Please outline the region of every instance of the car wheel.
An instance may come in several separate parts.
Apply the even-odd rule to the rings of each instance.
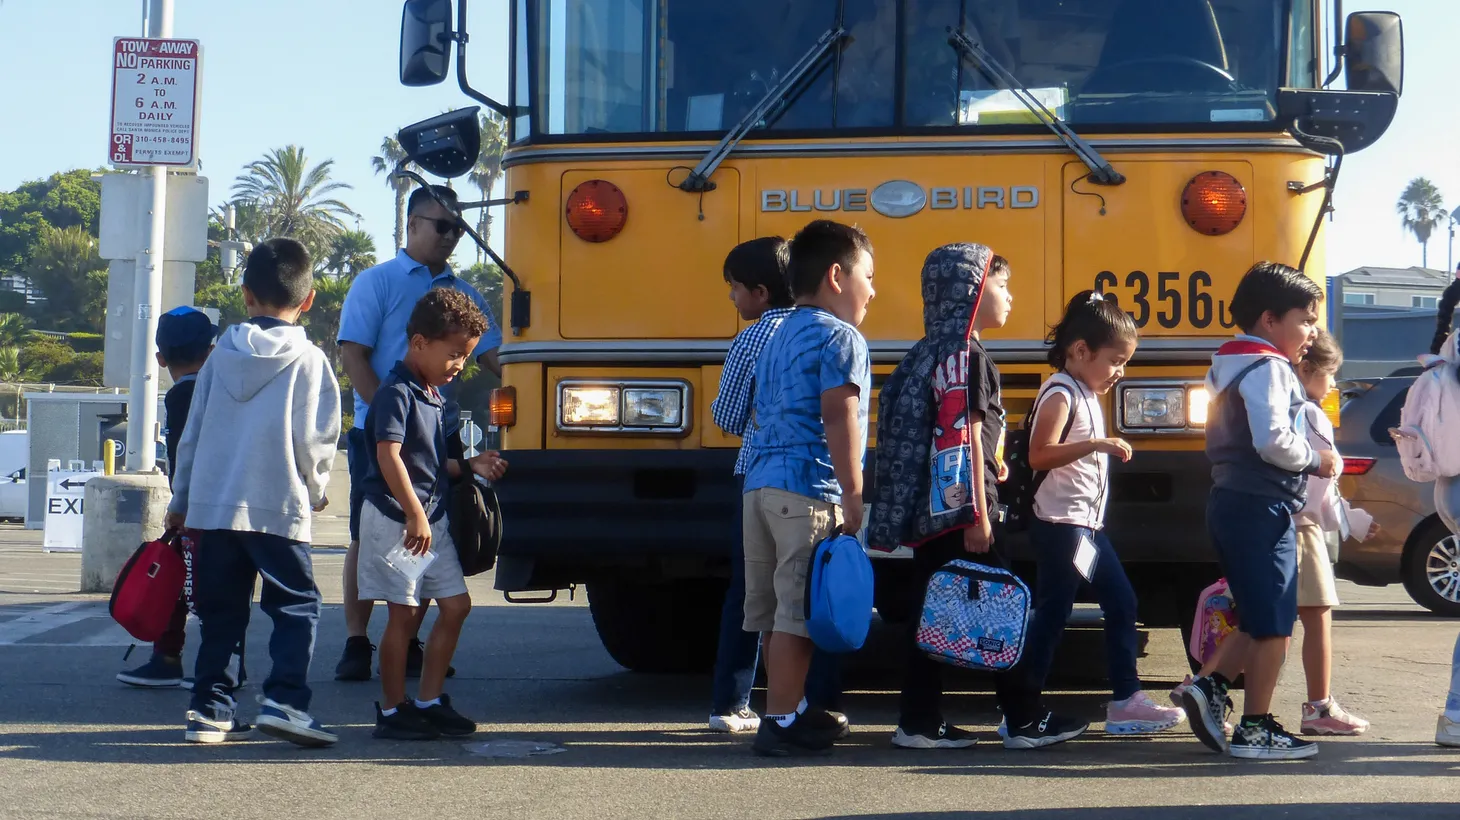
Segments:
[[[1460,539],[1436,519],[1411,538],[1406,546],[1402,567],[1404,586],[1415,602],[1438,615],[1460,618]]]

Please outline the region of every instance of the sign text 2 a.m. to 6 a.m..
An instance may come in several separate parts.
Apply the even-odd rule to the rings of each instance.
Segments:
[[[192,166],[196,157],[197,118],[201,67],[201,46],[197,40],[127,38],[114,38],[110,163],[119,167],[159,165],[172,166]]]

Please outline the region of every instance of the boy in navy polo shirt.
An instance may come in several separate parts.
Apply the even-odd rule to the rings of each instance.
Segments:
[[[1206,427],[1206,453],[1212,464],[1212,486],[1207,509],[1208,530],[1240,615],[1240,629],[1225,640],[1233,642],[1213,676],[1197,678],[1182,696],[1194,733],[1207,747],[1245,759],[1293,759],[1314,756],[1318,746],[1288,733],[1271,715],[1271,702],[1297,616],[1297,547],[1294,517],[1304,505],[1307,475],[1334,477],[1342,464],[1335,452],[1317,453],[1309,444],[1302,416],[1307,397],[1292,367],[1315,340],[1322,289],[1300,271],[1279,263],[1263,262],[1253,266],[1240,281],[1231,302],[1232,317],[1243,332],[1217,350],[1206,382],[1212,402]],[[1228,741],[1223,730],[1230,679],[1246,669],[1244,715]]]
[[[767,713],[760,724],[752,749],[764,757],[826,753],[847,728],[845,716],[807,705],[803,695],[813,647],[805,625],[805,577],[815,545],[838,530],[856,535],[863,525],[862,464],[866,448],[870,371],[867,343],[857,330],[874,295],[872,248],[867,237],[860,229],[825,220],[809,222],[790,242],[787,278],[797,307],[768,342],[756,365],[751,439],[756,447],[744,479],[745,631],[771,633],[764,645],[768,680]]]
[[[441,388],[459,374],[489,323],[467,295],[451,289],[432,289],[416,303],[407,324],[408,350],[375,391],[365,422],[366,453],[370,461],[364,482],[357,578],[360,599],[388,602],[388,622],[380,646],[380,676],[386,709],[376,704],[375,738],[421,740],[473,734],[477,724],[455,711],[443,690],[446,672],[472,604],[446,519],[448,477],[461,474],[461,463],[448,458]],[[439,613],[425,647],[418,698],[408,699],[405,694],[407,652],[428,601],[435,599]],[[399,546],[418,556],[433,554],[434,559],[414,581],[387,562],[387,554]],[[495,480],[505,469],[505,463],[490,453],[486,476]]]

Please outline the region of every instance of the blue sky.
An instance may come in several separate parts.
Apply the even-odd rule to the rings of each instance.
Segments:
[[[377,248],[388,249],[393,229],[393,196],[369,165],[383,137],[402,125],[468,103],[452,83],[428,89],[402,87],[397,80],[397,45],[401,3],[395,0],[176,0],[175,36],[201,39],[204,50],[200,152],[212,202],[222,202],[241,166],[272,148],[296,142],[315,160],[335,159],[335,178],[355,186],[341,197],[362,215],[361,227],[375,237]],[[67,168],[97,166],[106,161],[112,37],[141,34],[141,0],[4,0],[0,12],[0,190]],[[1393,203],[1410,177],[1426,175],[1446,194],[1450,209],[1460,205],[1460,107],[1455,106],[1460,17],[1448,0],[1386,0],[1375,5],[1404,15],[1406,42],[1406,90],[1394,125],[1379,144],[1347,159],[1336,199],[1337,216],[1327,230],[1327,274],[1365,265],[1408,266],[1421,262],[1418,242],[1401,231]],[[472,84],[490,95],[506,99],[507,0],[474,0],[470,5]],[[1430,267],[1445,267],[1447,237],[1442,230],[1430,243]],[[1348,11],[1367,7],[1350,0]]]

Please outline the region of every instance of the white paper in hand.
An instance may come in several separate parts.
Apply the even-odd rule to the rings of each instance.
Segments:
[[[1086,581],[1092,581],[1095,567],[1098,557],[1098,551],[1088,536],[1082,534],[1074,555],[1074,565]]]
[[[413,554],[404,547],[404,536],[382,559],[387,565],[413,583],[418,581],[436,557],[435,552],[428,551],[419,555]]]

